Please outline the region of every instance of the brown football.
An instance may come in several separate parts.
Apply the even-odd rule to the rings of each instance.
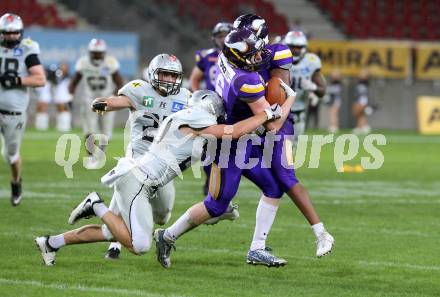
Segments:
[[[266,99],[271,105],[277,103],[281,105],[285,102],[286,96],[285,90],[281,87],[280,83],[280,79],[276,77],[272,77],[268,82],[267,84],[266,91]]]

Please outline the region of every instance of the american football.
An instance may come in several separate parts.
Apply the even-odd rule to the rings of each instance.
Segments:
[[[286,93],[280,84],[280,79],[276,77],[272,77],[267,83],[266,90],[266,99],[271,105],[277,103],[281,106],[285,101],[286,97]]]

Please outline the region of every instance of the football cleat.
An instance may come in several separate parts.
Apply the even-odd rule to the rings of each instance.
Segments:
[[[164,229],[156,229],[154,232],[154,239],[156,242],[156,249],[157,259],[160,264],[165,268],[170,268],[171,264],[170,256],[171,252],[171,248],[175,250],[175,248],[174,244],[170,243],[169,243],[163,238],[165,231]]]
[[[285,259],[279,258],[271,254],[265,249],[258,249],[256,250],[249,250],[246,258],[246,262],[249,264],[256,265],[264,265],[268,267],[278,267],[276,268],[283,266],[287,264],[287,262]]]
[[[109,248],[105,254],[105,259],[112,260],[117,260],[121,257],[119,257],[121,251],[119,250],[121,249],[114,248]]]
[[[48,242],[49,236],[41,236],[43,237],[39,237],[35,238],[35,242],[38,249],[40,250],[44,264],[48,266],[52,266],[55,265],[55,261],[56,253],[58,250],[51,247]]]
[[[72,211],[68,220],[68,223],[72,225],[82,218],[86,218],[87,219],[96,216],[96,215],[93,209],[93,205],[97,203],[104,203],[96,192],[93,192],[88,194],[86,198]]]
[[[12,206],[16,206],[21,202],[22,198],[22,179],[21,179],[17,182],[19,183],[15,183],[11,182],[11,202]]]
[[[217,217],[214,217],[207,220],[204,224],[209,225],[214,225],[218,223],[219,221],[224,220],[228,220],[233,221],[239,218],[238,205],[233,205],[235,204],[230,203],[225,213]]]
[[[317,238],[316,242],[317,248],[316,256],[319,257],[325,256],[331,252],[334,245],[335,240],[334,239],[328,232],[324,232]]]

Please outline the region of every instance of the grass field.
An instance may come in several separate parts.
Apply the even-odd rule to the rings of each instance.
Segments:
[[[259,195],[257,189],[244,179],[234,201],[239,204],[240,219],[235,222],[222,222],[215,226],[203,226],[184,236],[177,242],[177,251],[172,254],[173,267],[166,271],[156,262],[154,249],[140,258],[123,250],[120,261],[108,261],[103,258],[107,243],[65,247],[59,251],[55,267],[44,267],[33,240],[35,236],[60,233],[69,229],[67,219],[71,209],[90,191],[98,190],[109,202],[111,191],[99,183],[99,177],[116,163],[113,157],[122,156],[122,133],[117,133],[109,148],[107,165],[101,170],[85,170],[79,162],[73,167],[74,179],[67,179],[62,168],[54,162],[55,144],[59,135],[54,132],[41,133],[30,130],[26,133],[22,151],[24,162],[24,198],[21,205],[15,208],[9,205],[9,171],[4,162],[0,168],[0,296],[107,296],[144,296],[151,297],[174,296],[396,296],[440,296],[439,220],[440,206],[440,138],[406,133],[386,133],[387,145],[379,148],[384,152],[385,162],[381,169],[355,173],[336,173],[333,161],[333,144],[323,147],[319,169],[301,168],[297,174],[310,191],[315,205],[323,221],[336,240],[335,252],[321,259],[315,259],[314,237],[305,220],[288,198],[284,197],[268,241],[276,254],[289,260],[288,266],[280,269],[250,266],[244,261],[253,233],[255,211]],[[171,223],[190,205],[201,200],[201,180],[195,180],[188,171],[183,180],[176,179],[177,197]],[[367,155],[362,150],[357,158],[346,163],[350,165],[359,164],[359,158]]]

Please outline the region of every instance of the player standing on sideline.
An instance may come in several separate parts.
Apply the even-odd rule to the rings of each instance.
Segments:
[[[57,108],[56,129],[61,132],[67,132],[71,130],[71,113],[68,106],[72,98],[68,91],[68,86],[70,82],[68,64],[62,62],[60,65],[52,64],[46,69],[48,82],[45,86],[36,89],[38,95],[37,112],[35,119],[35,127],[39,130],[47,130],[49,125],[48,103],[54,102]]]
[[[295,137],[294,136],[295,141],[294,145],[296,146],[299,136],[304,134],[305,130],[307,109],[311,101],[315,101],[324,96],[326,88],[324,79],[320,71],[321,67],[321,59],[315,54],[307,52],[307,46],[308,44],[306,35],[300,31],[289,31],[283,39],[283,43],[289,47],[293,56],[293,64],[290,70],[291,88],[297,92],[297,100],[292,108],[292,112],[294,117]]]
[[[100,97],[106,97],[116,93],[123,86],[123,80],[119,72],[119,63],[115,57],[106,54],[107,48],[105,41],[101,39],[92,39],[88,45],[88,49],[89,55],[80,57],[75,66],[75,74],[69,85],[69,90],[70,94],[74,94],[82,100],[81,105],[81,118],[88,154],[93,156],[95,148],[95,138],[92,136],[100,131],[110,139],[111,139],[115,113],[106,114],[100,118],[93,112],[89,109],[92,99]],[[88,161],[87,168],[92,169],[97,167],[98,163],[96,159],[91,157],[87,159]],[[105,147],[104,145],[99,148],[104,151]],[[100,130],[97,126],[101,126]]]
[[[157,187],[165,185],[184,170],[189,167],[193,158],[200,158],[202,144],[213,136],[219,138],[226,136],[236,139],[245,134],[249,133],[268,121],[280,118],[282,110],[278,104],[273,105],[257,115],[232,125],[218,124],[218,118],[224,118],[224,109],[222,100],[216,93],[206,90],[194,92],[189,109],[181,110],[171,115],[159,126],[157,134],[149,151],[136,160],[127,157],[119,160],[118,165],[103,177],[100,181],[109,186],[114,186],[115,193],[110,204],[110,209],[104,204],[99,195],[95,192],[90,193],[71,213],[68,222],[73,224],[82,218],[97,216],[101,218],[103,225],[89,225],[54,236],[42,236],[34,239],[41,254],[45,265],[51,266],[55,264],[56,251],[66,245],[117,240],[133,253],[139,255],[146,253],[151,248],[153,222],[151,204],[155,200],[161,200],[154,197]],[[93,105],[94,109],[101,112],[120,108],[120,100],[109,100],[103,101],[95,101]],[[166,82],[173,74],[159,74]],[[125,103],[131,102],[126,96]],[[135,106],[140,103],[132,102]],[[166,214],[168,210],[164,209]]]
[[[218,22],[214,27],[212,31],[212,40],[215,46],[215,48],[206,49],[197,51],[195,56],[196,64],[191,72],[190,83],[192,91],[195,91],[201,89],[201,82],[204,81],[205,89],[215,91],[216,65],[218,56],[224,46],[224,40],[227,35],[232,29],[232,24],[225,22]],[[209,175],[211,168],[210,164],[206,166],[203,166],[206,176],[205,185],[204,183],[203,191],[205,195],[208,193],[208,187]]]
[[[46,79],[43,66],[41,64],[38,56],[40,52],[38,43],[28,38],[23,39],[23,22],[19,16],[11,13],[7,13],[0,17],[0,133],[3,145],[2,149],[3,155],[10,166],[12,178],[11,183],[11,202],[13,206],[17,206],[20,202],[22,198],[22,188],[20,147],[26,123],[26,112],[29,102],[28,87],[38,87],[42,86],[46,83]]]

